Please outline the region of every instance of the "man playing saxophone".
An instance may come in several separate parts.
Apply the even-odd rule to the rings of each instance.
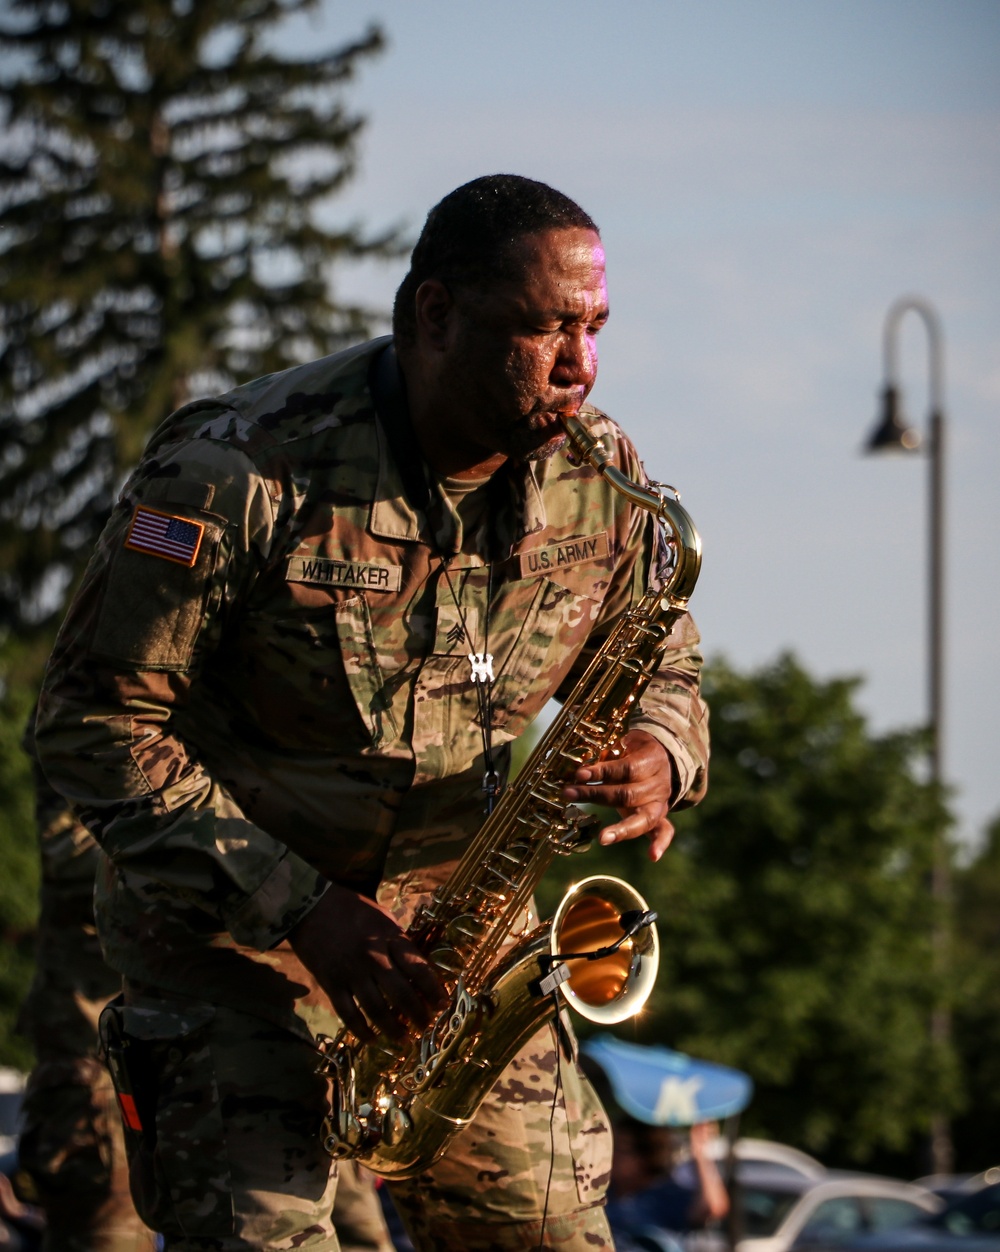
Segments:
[[[330,1214],[337,1174],[320,1141],[327,1086],[316,1071],[315,1034],[346,1027],[359,1039],[425,1027],[444,1004],[440,977],[405,931],[419,906],[446,880],[505,780],[510,745],[550,698],[566,694],[612,628],[653,578],[655,534],[648,514],[562,454],[565,416],[578,415],[631,480],[643,479],[635,449],[611,420],[585,403],[596,377],[596,338],[608,315],[603,250],[594,221],[569,198],[533,180],[501,174],[466,183],[431,211],[397,296],[392,335],[184,407],[157,429],[102,538],[51,657],[37,721],[38,750],[49,779],[77,808],[106,853],[96,898],[105,958],[124,975],[124,998],[108,1023],[109,1052],[118,1060],[136,1206],[168,1249],[336,1249]],[[548,1027],[512,1061],[472,1122],[421,1177],[391,1187],[419,1249],[611,1248],[603,1207],[611,1138],[600,1102]],[[698,634],[683,615],[615,757],[582,768],[563,793],[619,809],[601,842],[646,837],[657,860],[671,839],[670,810],[700,798],[707,764],[707,715],[698,693]]]

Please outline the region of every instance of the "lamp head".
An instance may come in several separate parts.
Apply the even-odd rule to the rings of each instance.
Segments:
[[[906,423],[898,390],[893,384],[887,384],[882,391],[879,423],[865,446],[865,452],[911,452],[916,450],[920,443],[920,433]]]

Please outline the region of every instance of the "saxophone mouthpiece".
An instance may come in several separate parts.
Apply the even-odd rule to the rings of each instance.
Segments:
[[[610,462],[602,440],[590,434],[577,415],[569,412],[556,414],[566,432],[568,439],[566,450],[566,456],[574,466],[581,466],[585,461],[600,473]]]

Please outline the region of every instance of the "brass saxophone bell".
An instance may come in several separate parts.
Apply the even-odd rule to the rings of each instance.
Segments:
[[[659,943],[655,925],[650,923],[621,943],[617,950],[595,960],[569,958],[570,976],[559,985],[564,998],[583,1018],[603,1025],[612,1025],[635,1015],[645,1004],[655,983],[659,961]],[[552,920],[550,935],[550,951],[555,958],[561,952],[594,952],[602,948],[614,946],[623,934],[622,916],[648,913],[648,907],[642,896],[627,882],[611,876],[593,876],[577,882],[564,896]]]

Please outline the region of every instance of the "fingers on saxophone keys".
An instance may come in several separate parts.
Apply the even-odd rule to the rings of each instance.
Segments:
[[[369,1042],[374,1038],[374,1034],[365,1017],[354,998],[345,989],[331,995],[331,1002],[335,1011],[347,1029],[361,1042]]]
[[[368,979],[359,981],[354,988],[354,999],[375,1033],[384,1033],[395,1040],[405,1034],[406,1026],[400,1011],[397,982],[402,982],[402,979],[394,980],[390,986],[383,986],[381,975],[378,983]]]
[[[578,801],[622,809],[636,808],[654,799],[659,789],[654,780],[633,781],[627,784],[613,783],[592,784],[582,788],[570,787],[564,788],[562,794],[568,802]]]
[[[393,963],[412,983],[421,997],[431,1006],[437,1008],[442,1007],[447,996],[438,975],[423,955],[404,935],[399,935],[389,945],[388,952]]]
[[[435,1009],[439,1006],[440,992],[433,980],[430,988],[433,994],[425,993],[424,986],[418,986],[413,976],[413,968],[398,967],[392,976],[386,976],[384,993],[395,1011],[406,1024],[415,1026],[422,1030],[433,1020]]]

